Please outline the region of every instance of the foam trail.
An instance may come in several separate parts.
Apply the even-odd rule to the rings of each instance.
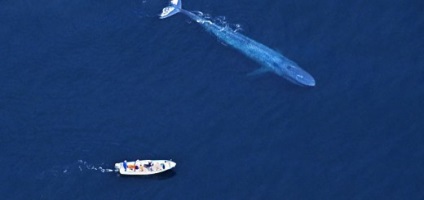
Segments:
[[[106,173],[115,172],[115,170],[114,169],[104,168],[102,167],[103,163],[102,164],[102,165],[96,167],[95,165],[91,164],[90,164],[87,162],[82,160],[78,160],[79,165],[78,166],[79,170],[82,171],[83,171],[83,168],[88,169],[86,170],[99,171],[102,173]]]
[[[92,164],[86,161],[80,160],[79,161],[68,164],[64,164],[62,163],[58,165],[51,163],[44,168],[35,175],[35,178],[40,180],[44,179],[48,179],[53,177],[57,178],[61,177],[66,176],[76,175],[84,173],[93,173],[91,172],[99,173],[97,172],[104,173],[109,173],[118,172],[113,169],[106,167],[104,163],[97,165]]]

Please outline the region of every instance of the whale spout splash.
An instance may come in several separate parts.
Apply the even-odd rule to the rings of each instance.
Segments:
[[[252,73],[253,74],[271,71],[295,84],[305,86],[315,86],[315,80],[310,74],[301,68],[294,62],[277,52],[264,45],[253,40],[241,34],[234,31],[228,27],[223,27],[216,24],[189,11],[182,9],[182,4],[181,0],[171,0],[169,6],[165,7],[159,17],[162,19],[166,18],[181,12],[189,17],[198,23],[208,31],[218,37],[223,42],[238,50],[245,55],[259,63],[262,67]]]

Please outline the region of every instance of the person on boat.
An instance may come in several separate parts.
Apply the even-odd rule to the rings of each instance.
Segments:
[[[127,171],[127,167],[128,167],[126,159],[125,161],[124,159],[123,166],[125,170],[126,171]]]
[[[147,165],[147,167],[152,167],[153,165],[153,164],[150,160]]]
[[[152,167],[153,165],[151,161],[149,161],[147,165],[146,163],[144,166],[145,167],[150,171],[152,171]]]

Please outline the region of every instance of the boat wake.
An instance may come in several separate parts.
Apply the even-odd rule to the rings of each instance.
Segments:
[[[48,166],[42,171],[36,175],[37,180],[38,179],[43,179],[68,176],[95,172],[96,173],[116,173],[115,169],[109,168],[112,166],[108,165],[108,166],[103,163],[101,164],[92,164],[86,161],[80,160],[77,161],[69,164],[61,164],[57,165],[51,164]]]
[[[100,166],[96,166],[87,162],[82,160],[78,160],[78,167],[79,171],[88,170],[94,171],[98,171],[102,173],[118,172],[114,169],[104,168],[104,164],[103,162]],[[68,172],[67,171],[65,168],[64,173]]]

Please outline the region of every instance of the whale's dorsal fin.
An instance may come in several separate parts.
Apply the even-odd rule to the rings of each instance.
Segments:
[[[273,71],[269,68],[267,67],[261,67],[247,74],[247,76],[254,76],[261,75],[265,73]]]

